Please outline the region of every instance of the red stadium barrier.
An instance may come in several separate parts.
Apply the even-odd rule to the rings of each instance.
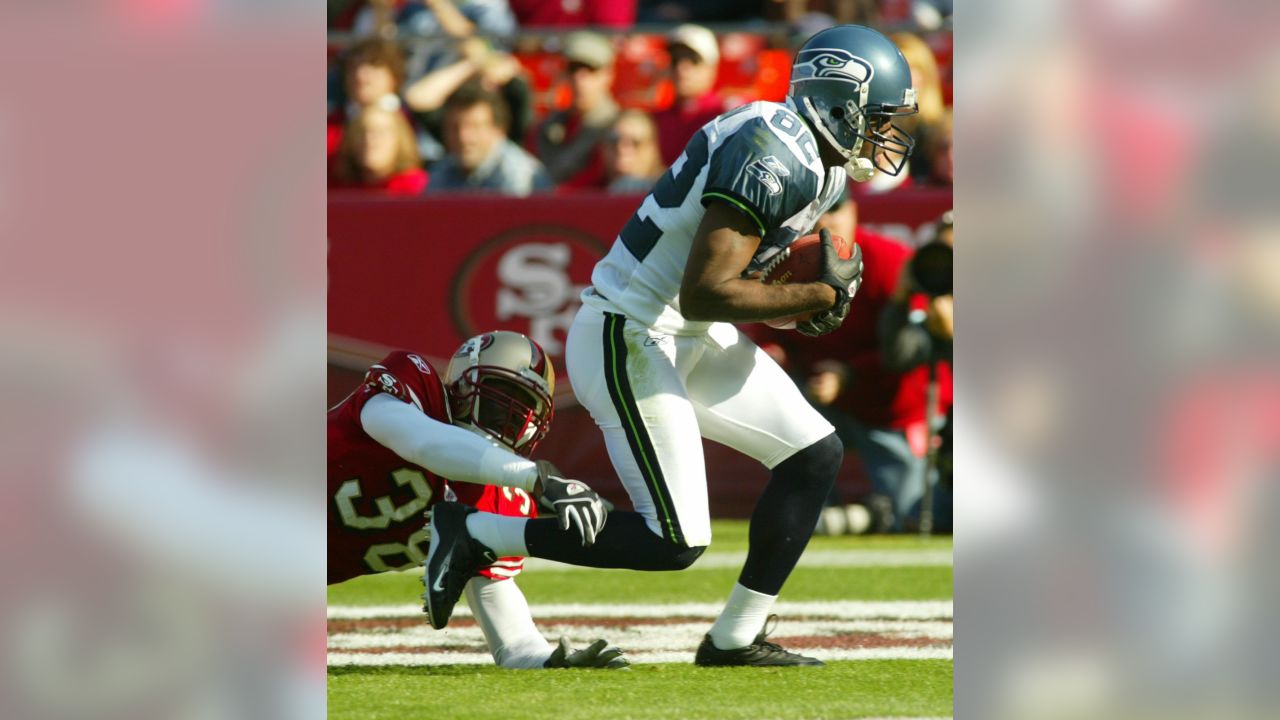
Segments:
[[[480,196],[402,200],[331,192],[328,208],[329,250],[329,329],[331,340],[330,405],[340,400],[360,378],[357,369],[379,359],[382,348],[408,348],[434,359],[447,359],[465,337],[490,329],[512,329],[532,336],[555,357],[561,391],[570,386],[563,377],[562,344],[595,261],[603,255],[641,197],[588,194],[515,199]],[[583,442],[599,437],[590,417],[567,396],[559,392],[555,427],[538,452],[571,475],[590,482],[614,502],[626,502],[600,442]],[[707,454],[713,512],[718,516],[746,515],[768,476],[760,465],[725,448],[708,443]],[[952,205],[950,190],[905,191],[860,200],[860,221],[903,236],[927,227]],[[859,474],[850,472],[841,481],[849,490],[862,488]]]

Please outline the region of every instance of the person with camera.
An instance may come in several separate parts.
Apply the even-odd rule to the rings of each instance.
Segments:
[[[843,325],[822,338],[809,338],[791,331],[774,331],[762,325],[749,326],[752,336],[788,370],[817,409],[834,426],[847,451],[857,455],[872,486],[872,494],[849,506],[837,487],[828,501],[818,528],[818,533],[901,532],[915,527],[924,486],[927,441],[925,403],[929,371],[923,366],[913,366],[904,372],[886,363],[881,348],[879,325],[882,312],[897,301],[901,277],[913,255],[911,246],[858,224],[858,201],[852,197],[840,201],[819,220],[817,227],[856,241],[864,258],[863,283]],[[944,368],[943,403],[950,405],[950,375]],[[914,303],[923,304],[923,296],[908,294]]]
[[[924,438],[924,462],[892,497],[894,514],[913,526],[947,531],[951,529],[951,364],[954,332],[952,272],[953,268],[953,214],[948,210],[937,224],[933,239],[917,249],[902,267],[897,287],[878,317],[880,354],[885,367],[900,374],[904,381],[910,378],[911,392],[922,402]],[[933,440],[936,433],[942,442]]]

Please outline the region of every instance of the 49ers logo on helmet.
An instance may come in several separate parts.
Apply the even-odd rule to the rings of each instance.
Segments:
[[[591,271],[606,249],[595,236],[571,227],[548,225],[535,225],[506,231],[486,240],[464,262],[453,282],[452,295],[455,300],[452,310],[455,329],[464,338],[486,330],[503,329],[523,333],[541,345],[551,355],[561,355],[567,331],[577,310],[581,291],[589,284]]]

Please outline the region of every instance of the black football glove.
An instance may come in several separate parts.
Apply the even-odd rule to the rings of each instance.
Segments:
[[[547,668],[591,668],[628,669],[630,663],[621,649],[610,645],[606,639],[599,639],[583,650],[574,651],[568,638],[561,637],[556,648],[543,666]]]
[[[825,335],[839,328],[849,312],[850,303],[847,299],[837,307],[816,313],[809,319],[797,323],[795,329],[806,336],[815,337]]]
[[[537,460],[536,464],[538,471],[538,486],[536,490],[539,506],[556,514],[561,530],[569,530],[571,526],[579,535],[584,547],[593,546],[596,536],[603,527],[607,516],[607,511],[603,502],[596,492],[580,481],[567,479],[553,464],[545,460]]]
[[[836,300],[832,307],[816,314],[808,320],[797,324],[796,329],[803,334],[810,336],[819,336],[832,332],[840,326],[847,315],[851,301],[862,281],[863,264],[861,250],[855,241],[850,259],[841,259],[835,248],[829,230],[825,229],[819,231],[822,253],[823,271],[818,281],[829,285],[836,292]]]
[[[855,294],[862,281],[863,263],[860,246],[853,242],[851,257],[846,260],[841,258],[834,247],[830,231],[824,228],[819,231],[821,244],[823,269],[818,281],[829,285],[836,291],[837,301],[832,307],[837,310],[840,304],[848,302]]]

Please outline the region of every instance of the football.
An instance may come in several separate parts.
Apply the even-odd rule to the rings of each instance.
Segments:
[[[819,234],[815,233],[799,238],[772,258],[763,269],[760,281],[770,284],[817,282],[821,274],[822,263],[821,256],[821,242]],[[805,314],[768,320],[766,324],[777,329],[794,329],[797,323],[808,319],[814,313]],[[832,242],[840,258],[849,260],[853,251],[851,243],[839,235],[832,235]]]

